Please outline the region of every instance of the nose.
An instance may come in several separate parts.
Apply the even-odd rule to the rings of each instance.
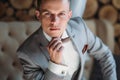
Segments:
[[[58,16],[54,15],[52,15],[51,18],[51,22],[52,24],[56,24],[60,21],[59,20]]]

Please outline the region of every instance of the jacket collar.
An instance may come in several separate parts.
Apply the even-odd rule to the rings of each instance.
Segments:
[[[40,27],[39,30],[38,34],[40,38],[39,41],[38,41],[40,46],[43,46],[41,48],[43,51],[48,60],[50,59],[50,57],[48,53],[47,48],[46,48],[49,42],[48,39],[47,40],[43,32],[42,27]],[[72,40],[75,35],[73,32],[71,27],[69,26],[71,25],[67,25],[67,29],[66,32],[68,33],[68,37],[69,35]]]
[[[42,44],[43,46],[47,46],[49,42],[49,39],[46,38],[45,34],[43,33],[42,27],[40,27],[40,29],[39,29],[39,34],[41,38],[39,42],[40,42],[40,44]],[[69,24],[67,25],[67,28],[66,31],[68,34],[67,36],[70,36],[70,38],[73,38],[75,35],[74,32],[73,32],[72,27],[71,28]],[[65,36],[66,36],[66,35]]]

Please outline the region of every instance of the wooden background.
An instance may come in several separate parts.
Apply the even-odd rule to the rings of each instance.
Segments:
[[[115,36],[114,34],[115,40],[115,51],[114,49],[115,54],[120,54],[120,0],[87,0],[87,3],[85,11],[83,18],[86,19],[105,19],[109,21],[110,21],[113,26],[115,31]],[[36,0],[0,0],[0,21],[25,21],[36,20],[34,14],[35,16],[34,12],[36,7]]]

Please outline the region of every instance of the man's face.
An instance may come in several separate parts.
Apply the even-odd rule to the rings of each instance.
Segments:
[[[54,37],[60,37],[65,30],[67,26],[67,22],[68,22],[70,18],[72,13],[69,9],[69,2],[66,0],[43,0],[43,4],[41,6],[39,15],[37,15],[38,18],[41,23],[42,27],[45,33],[46,32],[49,36]]]

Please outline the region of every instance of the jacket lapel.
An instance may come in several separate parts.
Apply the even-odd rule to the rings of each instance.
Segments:
[[[48,53],[47,48],[46,48],[49,42],[45,37],[43,33],[42,29],[41,27],[39,33],[40,37],[39,44],[41,48],[41,49],[45,55],[48,60],[50,59],[50,57]]]
[[[25,47],[25,52],[32,60],[32,61],[41,67],[44,72],[48,66],[48,62],[50,59],[46,46],[47,46],[48,42],[44,35],[43,34],[41,26],[39,30],[38,30],[32,35],[31,36],[28,41],[30,43],[26,46],[28,47]]]
[[[69,22],[67,30],[69,36],[70,36],[74,46],[75,46],[76,49],[80,56],[80,72],[78,78],[79,76],[78,80],[80,80],[81,79],[84,67],[84,63],[85,61],[83,56],[84,56],[82,52],[82,51],[84,44],[83,39],[82,41],[82,36],[83,36],[85,35],[81,32],[83,31],[79,31],[79,34],[75,32],[79,30],[73,29],[71,29],[75,27],[73,26],[77,27],[75,26],[79,27],[81,25],[76,24],[76,23],[72,21],[70,22]],[[83,29],[82,28],[82,30],[83,30]]]

